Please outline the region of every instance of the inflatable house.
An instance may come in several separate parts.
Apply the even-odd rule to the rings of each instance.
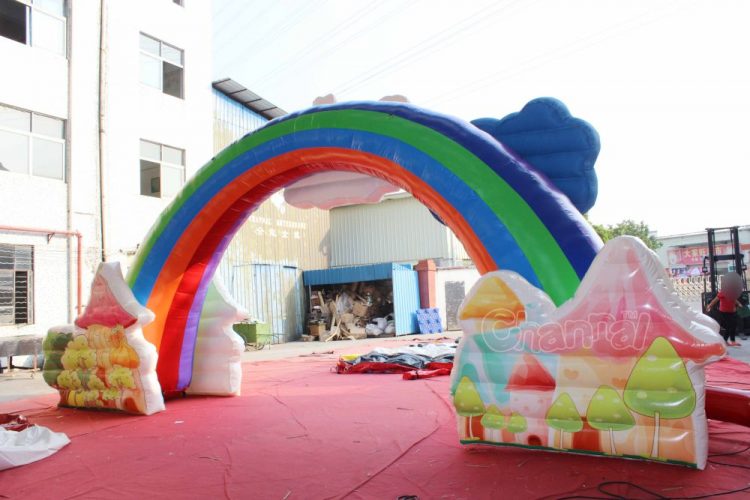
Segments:
[[[43,376],[48,385],[58,390],[60,395],[60,406],[123,411],[129,413],[150,415],[165,409],[162,387],[156,371],[160,361],[156,346],[144,337],[143,328],[154,320],[154,313],[139,304],[123,277],[118,263],[101,263],[94,277],[89,302],[84,312],[73,324],[50,328],[44,343],[45,362]],[[188,359],[192,369],[192,375],[185,393],[222,396],[239,395],[242,377],[241,358],[245,342],[230,328],[233,323],[247,318],[247,312],[231,300],[227,292],[219,284],[213,283],[207,289],[194,346],[185,346],[190,352]],[[170,346],[175,351],[182,346]]]
[[[594,260],[574,297],[557,309],[543,293],[514,272],[498,271],[484,275],[474,286],[459,309],[459,317],[466,335],[458,351],[452,376],[452,394],[458,417],[458,429],[462,443],[483,443],[656,460],[703,468],[707,458],[707,425],[704,407],[704,366],[723,357],[726,345],[718,333],[718,325],[711,319],[689,308],[675,293],[655,254],[636,238],[624,236],[608,242]]]
[[[43,375],[46,383],[60,392],[60,406],[78,407],[117,410],[147,415],[164,410],[164,402],[156,372],[157,354],[156,347],[143,337],[142,327],[153,320],[153,314],[136,301],[123,279],[118,263],[101,263],[93,280],[89,302],[83,314],[77,318],[74,324],[51,328],[44,342],[45,361]]]

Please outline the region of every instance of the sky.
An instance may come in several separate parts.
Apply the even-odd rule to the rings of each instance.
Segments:
[[[748,120],[750,116],[750,1],[738,0],[213,0],[214,79],[230,77],[288,112],[310,107],[315,98],[332,92],[338,101],[377,100],[386,95],[403,94],[416,105],[468,120],[484,117],[501,117],[521,109],[532,98],[551,95],[565,103],[573,115],[592,123],[601,137],[601,151],[596,166],[599,183],[599,199],[588,215],[594,223],[615,224],[624,219],[643,221],[660,235],[702,231],[707,227],[750,224],[750,216],[744,209],[749,185],[745,154],[750,146]]]

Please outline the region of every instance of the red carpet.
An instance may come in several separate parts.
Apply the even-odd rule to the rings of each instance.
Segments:
[[[490,447],[463,448],[458,443],[448,392],[449,377],[404,381],[400,375],[339,375],[332,373],[336,355],[246,364],[243,396],[236,398],[189,398],[167,402],[167,411],[148,417],[48,408],[57,402],[54,396],[0,405],[0,412],[23,412],[34,422],[68,434],[72,443],[49,459],[0,473],[0,498],[23,499],[191,498],[312,499],[333,498],[392,499],[413,494],[421,499],[559,498],[571,495],[606,498],[596,487],[607,480],[633,482],[669,498],[706,495],[749,486],[750,466],[750,451],[709,459],[739,467],[709,463],[705,471],[651,463]],[[711,421],[711,454],[743,451],[750,443],[750,429]],[[750,381],[750,366],[730,361],[714,365],[709,378]],[[616,485],[605,488],[612,493],[630,498],[655,498],[630,486]],[[721,498],[748,498],[748,493],[735,493]]]

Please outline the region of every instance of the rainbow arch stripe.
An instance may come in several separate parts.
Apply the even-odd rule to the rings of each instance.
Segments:
[[[482,274],[499,268],[513,270],[547,292],[558,305],[571,297],[602,243],[575,207],[540,174],[516,158],[498,142],[469,123],[406,104],[379,102],[357,102],[311,108],[273,121],[226,148],[201,169],[161,215],[142,244],[127,279],[137,299],[156,314],[156,320],[144,329],[145,337],[157,346],[160,355],[157,370],[163,392],[183,390],[189,385],[198,324],[208,284],[229,241],[252,211],[274,191],[312,173],[329,170],[349,170],[383,178],[407,190],[434,212],[458,235]]]

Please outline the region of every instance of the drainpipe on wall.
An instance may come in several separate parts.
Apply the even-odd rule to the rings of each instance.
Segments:
[[[100,0],[99,68],[98,102],[98,129],[99,133],[98,150],[98,159],[100,219],[101,254],[102,263],[107,261],[107,229],[106,220],[107,216],[105,162],[106,158],[105,152],[106,140],[105,118],[107,90],[106,71],[106,55],[107,49],[106,44],[107,36],[106,23],[107,25],[106,6],[106,0]]]
[[[73,85],[72,70],[72,58],[73,54],[72,37],[73,30],[72,29],[73,22],[72,15],[72,2],[67,2],[66,5],[67,10],[66,15],[67,22],[66,35],[66,41],[68,62],[67,89],[67,120],[65,130],[65,159],[66,183],[66,203],[67,207],[66,218],[66,228],[68,232],[73,232],[73,203],[72,182],[73,184],[71,125],[72,123],[72,89]],[[73,287],[73,254],[72,247],[69,237],[67,243],[68,293],[68,323],[72,322]],[[78,254],[80,259],[81,249],[79,245]],[[80,297],[79,299],[79,314],[80,316]],[[80,278],[80,263],[79,265],[79,280]],[[80,291],[80,282],[78,288]]]
[[[78,231],[74,231],[47,229],[0,225],[0,231],[4,231],[45,235],[47,236],[48,240],[57,235],[75,236],[77,240],[77,304],[76,308],[78,317],[81,315],[82,307],[82,234]]]

